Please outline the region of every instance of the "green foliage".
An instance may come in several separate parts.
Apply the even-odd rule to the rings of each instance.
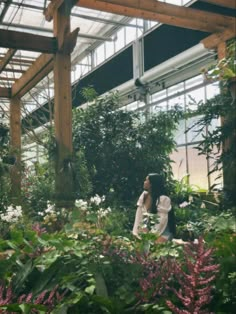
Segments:
[[[207,192],[207,191],[203,189],[196,185],[192,184],[189,183],[189,176],[191,175],[186,175],[179,180],[174,180],[172,184],[172,191],[171,200],[175,203],[179,205],[181,203],[190,199],[188,198],[192,198],[200,195],[200,193]]]
[[[24,203],[28,205],[29,211],[31,217],[35,217],[37,212],[44,210],[47,206],[47,201],[53,199],[54,187],[54,172],[50,165],[51,164],[41,164],[35,163],[35,169],[25,169],[25,170],[22,182],[22,196],[24,200]]]
[[[130,231],[132,227],[131,223],[130,225],[130,220],[131,222],[129,211],[131,210],[121,207],[110,213],[106,220],[104,224],[104,231],[111,235],[118,236],[122,234],[127,235]]]
[[[205,155],[207,159],[211,162],[212,166],[209,174],[217,171],[221,173],[222,169],[227,180],[225,183],[225,191],[230,202],[228,203],[235,204],[236,200],[235,195],[235,180],[234,180],[236,173],[236,145],[235,136],[236,114],[236,101],[232,101],[232,99],[228,93],[223,93],[208,100],[204,103],[200,105],[196,114],[199,114],[201,118],[189,129],[194,128],[197,133],[201,133],[203,138],[200,142],[197,147],[196,147],[201,155]],[[216,128],[212,131],[208,131],[208,135],[205,134],[205,129],[211,126],[212,119],[220,119],[224,121],[224,123]],[[211,188],[215,188],[214,184]],[[232,178],[229,183],[229,178]]]
[[[43,136],[42,141],[42,145],[45,147],[47,156],[50,163],[51,162],[52,162],[52,166],[56,160],[57,148],[55,136],[54,131],[54,129],[50,128],[49,128],[45,134]]]
[[[1,207],[7,205],[9,200],[10,191],[11,185],[10,187],[9,169],[10,165],[5,162],[4,161],[8,155],[9,153],[9,129],[5,124],[1,123],[0,123],[0,210],[2,209]]]
[[[74,153],[74,161],[73,165],[74,165],[75,185],[75,192],[78,197],[83,198],[87,198],[92,192],[92,185],[87,163],[83,149],[81,149]]]
[[[236,286],[235,274],[236,270],[235,255],[236,257],[236,235],[235,237],[236,224],[235,226],[236,217],[229,212],[225,215],[221,214],[219,218],[215,217],[211,220],[213,220],[212,226],[214,229],[206,235],[209,242],[210,240],[212,245],[215,249],[215,255],[221,266],[221,270],[217,278],[216,285],[215,297],[213,301],[212,305],[214,305],[213,309],[216,313],[219,308],[222,313],[227,313],[232,314],[235,312],[236,300],[235,292]]]
[[[236,41],[235,39],[228,41],[227,46],[226,53],[226,57],[221,59],[215,64],[211,66],[207,69],[201,69],[204,74],[207,80],[214,80],[219,79],[224,82],[226,82],[230,79],[236,77],[236,66],[235,62],[236,56]]]
[[[97,97],[98,95],[96,91],[92,86],[90,86],[83,88],[81,91],[81,95],[83,96],[84,100],[86,100],[88,102],[94,101]]]
[[[173,137],[173,132],[181,115],[179,111],[163,112],[158,115],[150,117],[147,121],[142,121],[140,114],[136,112],[129,112],[119,109],[119,98],[117,94],[111,94],[103,98],[97,98],[94,104],[84,110],[80,109],[73,112],[73,142],[75,151],[83,151],[86,160],[87,166],[93,187],[92,193],[107,194],[113,189],[113,198],[121,200],[124,202],[130,201],[137,197],[137,191],[141,188],[144,177],[150,172],[166,172],[168,177],[171,172],[169,153],[175,148],[175,143]]]
[[[118,210],[112,210],[107,216],[106,223],[102,225],[103,230],[97,228],[97,224],[88,221],[86,211],[80,209],[84,206],[81,201],[79,206],[69,216],[69,221],[60,232],[48,233],[39,225],[24,225],[21,229],[17,227],[11,230],[8,240],[0,240],[0,276],[5,282],[7,288],[11,282],[13,291],[16,298],[24,294],[28,295],[32,293],[32,300],[37,299],[43,291],[52,291],[55,287],[59,287],[59,292],[64,296],[54,307],[51,313],[108,313],[112,314],[129,313],[169,313],[165,304],[166,297],[177,305],[175,297],[164,288],[163,280],[168,280],[168,285],[176,284],[171,280],[174,267],[168,267],[165,272],[161,265],[169,259],[178,261],[179,265],[183,264],[182,247],[171,243],[156,244],[154,238],[147,236],[140,240],[135,239],[128,235],[124,238],[122,227],[122,220],[126,226],[126,220]],[[193,223],[200,222],[199,231],[203,234],[207,246],[215,248],[214,255],[216,262],[221,264],[221,269],[214,292],[214,302],[210,304],[211,311],[230,313],[230,306],[236,301],[231,288],[235,286],[235,265],[234,261],[235,249],[235,230],[232,211],[221,213],[215,212],[215,216],[198,207],[197,216],[191,216]],[[101,207],[101,199],[97,196],[92,199],[97,208]],[[16,305],[8,304],[9,308],[19,309],[24,303]],[[163,294],[153,294],[158,284]],[[149,247],[147,256],[145,246],[148,240]],[[117,226],[114,230],[114,235],[108,235],[113,232],[112,223]],[[149,299],[140,301],[140,294]],[[8,259],[1,257],[4,251]],[[145,285],[147,278],[151,287]],[[194,207],[194,200],[190,206]]]

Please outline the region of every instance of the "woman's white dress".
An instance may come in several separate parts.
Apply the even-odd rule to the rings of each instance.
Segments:
[[[157,209],[158,219],[159,222],[152,228],[151,232],[158,233],[159,235],[163,235],[166,231],[168,227],[168,213],[171,209],[171,201],[169,197],[164,195],[162,195],[156,202]],[[140,196],[137,203],[137,208],[135,218],[135,220],[132,232],[137,237],[139,233],[139,229],[143,221],[143,214],[148,212],[144,204],[145,196],[148,192],[144,191]]]

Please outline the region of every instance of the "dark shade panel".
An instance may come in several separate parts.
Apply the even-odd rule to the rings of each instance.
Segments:
[[[100,95],[120,85],[133,78],[133,62],[132,60],[133,56],[132,46],[129,46],[128,48],[118,54],[96,69],[87,75],[78,82],[72,85],[72,106],[77,107],[84,103],[85,101],[80,93],[82,88],[90,86],[93,86],[97,93]],[[23,129],[29,127],[36,128],[45,123],[49,121],[48,102],[45,105],[31,113],[32,114],[22,120],[22,125]]]
[[[146,71],[159,64],[196,45],[204,38],[211,34],[209,33],[181,28],[166,25],[162,25],[144,37],[144,67],[145,71]]]
[[[46,123],[50,120],[49,106],[47,102],[46,104],[32,112],[31,114],[26,117],[22,119],[22,132],[25,133],[25,128],[29,129],[32,128],[36,128]],[[53,103],[52,103],[51,104],[53,109]],[[52,101],[53,102],[53,99]]]
[[[90,73],[73,86],[73,107],[76,107],[80,105],[85,102],[80,92],[82,88],[90,86],[94,87],[99,96],[100,95],[120,85],[133,78],[133,56],[132,45],[126,49]]]
[[[198,1],[194,3],[189,7],[193,8],[209,12],[216,13],[223,15],[235,17],[236,15],[236,9],[232,9],[216,5],[204,2]]]

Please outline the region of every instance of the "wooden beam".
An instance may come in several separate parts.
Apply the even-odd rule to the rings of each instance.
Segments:
[[[224,26],[226,26],[233,22],[235,19],[227,16],[223,16],[223,15],[210,12],[206,12],[202,10],[194,9],[177,5],[166,3],[161,2],[156,0],[139,0],[141,1],[133,0],[98,0],[107,3],[111,3],[124,6],[125,7],[136,8],[145,10],[158,13],[169,16],[173,16],[181,18],[191,19],[195,19],[201,21],[205,20],[209,23],[218,23]]]
[[[0,87],[0,98],[11,98],[11,88]]]
[[[220,6],[232,9],[236,9],[236,1],[234,0],[201,0],[201,2],[204,2]]]
[[[45,18],[46,20],[50,22],[53,18],[53,15],[56,14],[57,11],[61,5],[65,2],[66,6],[65,14],[68,16],[70,16],[71,10],[74,5],[75,5],[78,0],[52,0],[44,12]]]
[[[104,2],[93,0],[80,0],[78,5],[82,7],[103,11],[116,14],[125,15],[131,17],[138,18],[155,21],[160,23],[189,29],[205,31],[206,32],[215,32],[218,28],[217,26],[199,22],[199,21],[180,18],[167,16],[165,15],[152,12],[139,9],[130,8],[126,8],[122,6],[118,5],[110,4],[104,4]]]
[[[165,24],[187,28],[211,32],[222,31],[226,26],[228,27],[234,23],[236,19],[232,17],[225,16],[218,14],[190,8],[164,3],[154,0],[142,0],[138,1],[134,0],[81,0],[76,4],[79,6],[108,12],[118,14],[157,21]]]
[[[57,42],[56,38],[49,37],[20,32],[0,29],[0,46],[5,48],[9,48],[23,50],[40,52],[45,53],[55,53],[57,50]]]
[[[217,50],[218,60],[220,60],[226,57],[226,49],[227,51],[226,46],[226,42],[220,42],[217,47]]]
[[[36,60],[28,70],[22,75],[20,79],[19,78],[12,87],[12,97],[14,97],[17,95],[21,97],[24,95],[39,82],[47,75],[53,70],[53,56],[48,54],[41,54]]]
[[[0,65],[0,73],[4,70],[7,65],[14,55],[16,51],[15,49],[9,49],[3,59],[1,60]]]
[[[216,49],[221,42],[224,42],[233,38],[235,38],[235,28],[227,28],[222,32],[216,33],[209,36],[201,41],[205,47],[205,48],[210,49]]]
[[[30,65],[36,60],[28,60],[21,58],[13,58],[9,61],[12,63],[18,64],[21,65]],[[0,61],[2,61],[4,58],[5,57],[0,57]]]

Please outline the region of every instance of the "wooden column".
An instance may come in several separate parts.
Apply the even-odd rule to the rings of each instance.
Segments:
[[[71,79],[71,57],[70,55],[71,51],[65,47],[66,40],[70,34],[70,8],[68,8],[68,4],[66,0],[55,12],[53,16],[54,32],[54,36],[56,36],[58,40],[59,51],[54,56],[54,85],[55,92],[54,101],[55,99],[54,108],[55,134],[57,147],[56,166],[56,201],[58,206],[65,207],[71,206],[73,199],[73,191],[74,189],[71,158],[72,154],[72,102]]]
[[[226,163],[227,157],[223,163],[223,179],[224,189],[228,198],[232,202],[236,205],[236,199],[235,195],[236,189],[236,156],[232,155],[235,154],[236,148],[235,150],[236,140],[236,130],[234,129],[228,137],[224,142],[222,146],[222,151],[225,156],[227,156],[227,154],[231,155],[231,156],[228,161]],[[220,60],[227,57],[227,47],[226,42],[222,42],[218,45],[217,49],[218,55],[218,60]],[[222,127],[228,124],[232,124],[232,119],[234,119],[235,115],[235,113],[233,109],[228,116],[222,117],[221,118],[221,123]],[[231,161],[230,163],[228,162]]]
[[[21,187],[21,106],[20,99],[16,97],[11,99],[10,110],[10,153],[13,158],[15,158],[15,162],[11,168],[10,172],[11,178],[11,193],[13,202],[19,205],[20,201]]]

